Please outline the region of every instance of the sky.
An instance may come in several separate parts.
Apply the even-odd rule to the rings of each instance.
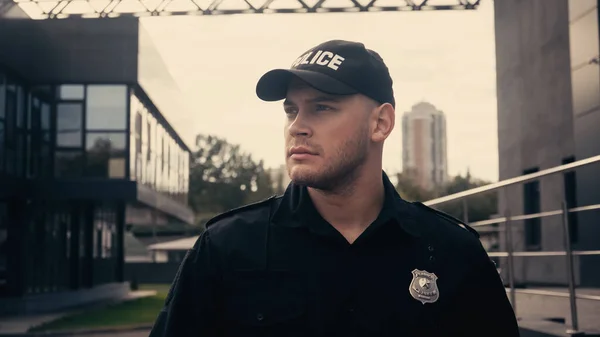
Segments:
[[[444,112],[446,117],[449,175],[465,174],[468,168],[472,176],[491,181],[498,181],[497,121],[493,5],[492,1],[484,1],[477,11],[449,11],[358,13],[278,14],[248,14],[225,16],[182,16],[141,18],[142,25],[149,34],[183,95],[185,111],[167,116],[187,143],[193,146],[195,135],[199,133],[217,135],[239,145],[256,159],[263,159],[267,168],[284,164],[283,148],[284,116],[281,102],[263,102],[255,96],[256,81],[268,70],[279,67],[288,68],[295,59],[311,47],[330,39],[343,39],[361,42],[381,55],[390,69],[396,98],[396,126],[386,143],[384,151],[384,168],[389,174],[402,170],[402,114],[420,101],[428,101]]]

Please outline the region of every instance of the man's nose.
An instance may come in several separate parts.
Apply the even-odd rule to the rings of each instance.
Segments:
[[[312,135],[312,131],[310,127],[310,122],[305,113],[300,112],[296,114],[296,115],[293,121],[289,124],[288,130],[291,136],[302,136],[309,137]]]

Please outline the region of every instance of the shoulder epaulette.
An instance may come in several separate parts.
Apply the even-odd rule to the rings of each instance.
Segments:
[[[463,229],[468,231],[475,235],[478,239],[480,237],[479,233],[474,229],[461,220],[446,213],[425,205],[420,202],[413,202],[413,204],[424,210],[425,210],[445,219],[450,222],[462,228]]]
[[[257,202],[252,203],[248,204],[226,211],[215,216],[206,222],[205,227],[207,228],[211,225],[222,219],[245,210],[251,210],[265,205],[278,196],[274,195],[270,197]]]

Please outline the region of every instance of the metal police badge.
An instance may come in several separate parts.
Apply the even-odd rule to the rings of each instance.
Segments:
[[[416,269],[412,271],[413,277],[412,281],[409,286],[409,291],[412,297],[419,301],[423,304],[428,303],[433,303],[437,301],[439,297],[439,292],[436,281],[437,281],[437,277],[434,273],[430,273],[426,271]]]

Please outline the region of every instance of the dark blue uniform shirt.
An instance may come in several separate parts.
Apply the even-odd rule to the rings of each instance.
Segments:
[[[482,246],[475,231],[454,219],[418,203],[411,203],[401,199],[384,173],[383,177],[386,196],[383,209],[378,217],[352,245],[318,214],[305,187],[290,184],[282,197],[275,197],[222,214],[207,223],[207,229],[188,253],[176,276],[163,309],[159,315],[150,336],[197,337],[222,336],[305,336],[342,337],[363,336],[426,337],[460,336],[519,337],[517,323],[502,282],[493,263]]]

